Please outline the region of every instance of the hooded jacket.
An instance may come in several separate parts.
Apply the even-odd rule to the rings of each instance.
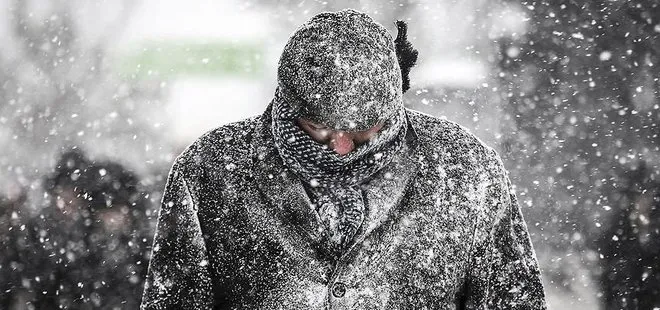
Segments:
[[[545,309],[544,294],[537,262],[524,221],[507,173],[495,151],[453,122],[405,109],[405,151],[362,185],[365,204],[364,222],[338,258],[323,251],[322,222],[301,181],[284,163],[274,142],[271,117],[272,102],[262,115],[212,130],[190,145],[176,160],[170,172],[162,202],[141,309]],[[354,126],[334,117],[336,126],[360,127],[379,117],[377,107],[368,107],[362,114],[345,111]],[[325,121],[343,110],[313,108],[318,102],[307,105],[311,116]],[[325,93],[341,104],[357,99],[342,90],[340,96],[324,88]],[[336,18],[353,19],[356,11],[341,11],[336,16],[325,12],[318,21]],[[280,86],[301,94],[312,94],[305,85],[298,87],[280,79]],[[394,91],[383,95],[400,101],[401,78],[393,78]],[[337,82],[336,74],[322,74],[322,81]],[[287,63],[286,50],[279,66]],[[389,100],[384,105],[397,106]]]

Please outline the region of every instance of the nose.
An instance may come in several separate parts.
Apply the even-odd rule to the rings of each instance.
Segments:
[[[354,141],[350,135],[342,131],[332,132],[330,139],[329,145],[334,151],[340,155],[344,155],[352,151],[355,147]]]

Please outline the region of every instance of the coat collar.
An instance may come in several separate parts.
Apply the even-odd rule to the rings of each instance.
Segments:
[[[253,137],[251,155],[253,163],[252,176],[261,192],[277,213],[282,215],[290,224],[294,225],[301,234],[315,244],[320,243],[322,235],[320,229],[322,227],[320,218],[314,209],[305,191],[301,181],[285,167],[272,139],[270,120],[272,103],[258,120]]]
[[[322,233],[323,227],[321,220],[311,203],[300,180],[286,168],[273,143],[270,125],[272,102],[258,120],[253,137],[251,155],[253,163],[252,176],[262,194],[284,221],[294,225],[300,234],[312,244],[322,250],[327,250],[327,244],[324,244]],[[373,230],[382,225],[392,212],[392,208],[399,204],[402,197],[417,185],[411,181],[416,179],[419,172],[419,146],[417,130],[410,118],[409,110],[406,110],[406,118],[408,129],[407,137],[409,149],[408,156],[402,161],[396,163],[392,169],[401,169],[408,172],[405,182],[385,181],[369,188],[370,192],[369,197],[378,197],[387,196],[392,192],[402,193],[396,197],[383,199],[383,203],[378,210],[370,210],[363,224],[351,243],[345,254],[349,252],[365,239]]]

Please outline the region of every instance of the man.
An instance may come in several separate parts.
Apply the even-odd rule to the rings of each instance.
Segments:
[[[172,167],[165,190],[142,305],[142,309],[492,309],[545,309],[544,294],[537,263],[524,221],[502,162],[493,150],[454,123],[405,109],[402,103],[409,70],[417,58],[406,38],[406,24],[398,22],[399,34],[395,41],[383,27],[364,14],[351,10],[316,15],[292,35],[280,59],[276,95],[263,115],[215,129],[201,137],[179,156]]]

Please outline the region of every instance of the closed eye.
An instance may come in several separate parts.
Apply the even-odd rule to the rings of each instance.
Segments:
[[[318,125],[314,124],[310,124],[311,127],[317,130],[329,129],[328,128],[327,126]]]

